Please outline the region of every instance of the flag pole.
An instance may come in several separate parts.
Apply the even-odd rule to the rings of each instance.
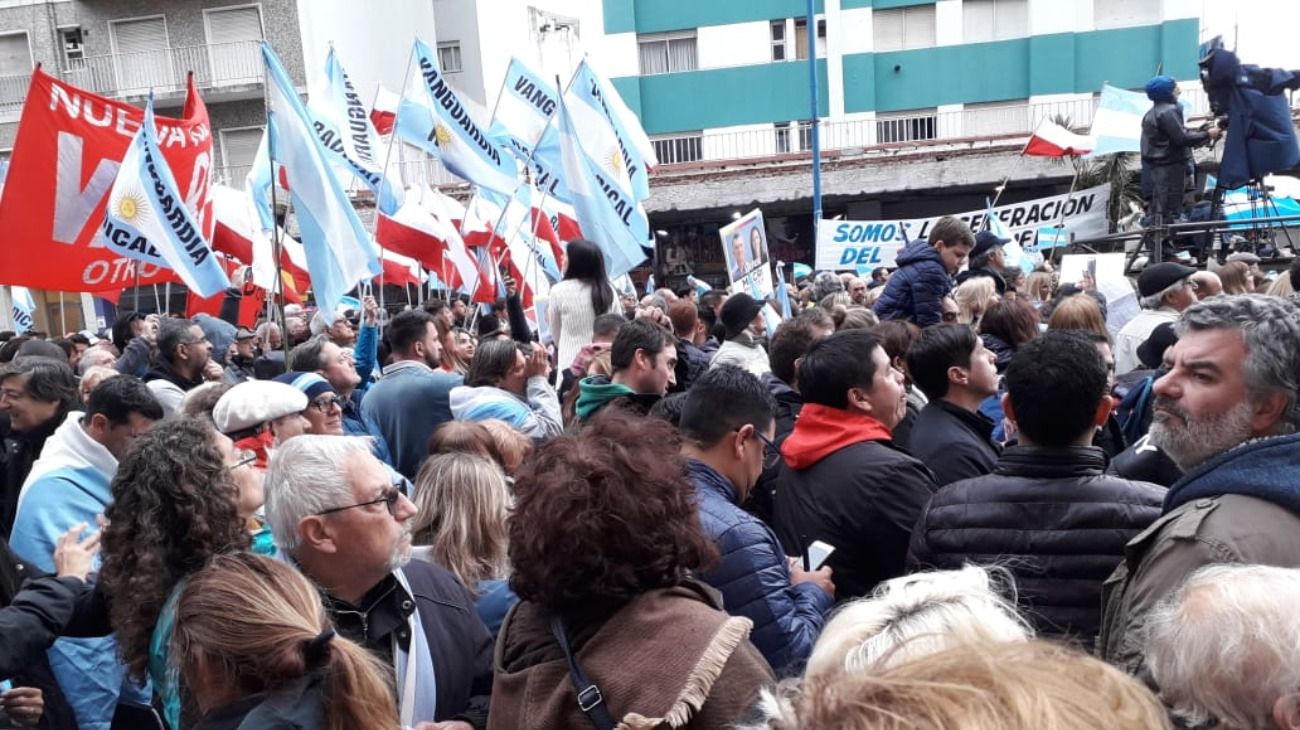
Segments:
[[[381,171],[380,192],[391,188],[387,174],[391,159],[393,148],[398,138],[397,127],[400,118],[401,106],[400,102],[394,116],[394,126],[387,143],[383,167]],[[380,250],[380,266],[379,305],[382,310],[385,306],[384,299],[384,290],[385,278],[383,266],[383,256],[384,248],[378,241],[376,234],[380,215],[379,204],[380,196],[376,195],[376,210],[371,234]],[[412,48],[403,77],[401,95],[405,95],[414,56],[414,48]],[[376,101],[378,97],[379,90],[376,86]]]
[[[61,328],[60,337],[64,337],[67,333],[66,314],[64,303],[64,294],[61,290],[58,292],[59,296],[59,304]],[[155,286],[155,293],[156,291],[156,284]]]
[[[288,329],[283,284],[283,271],[282,266],[283,244],[281,227],[278,220],[278,206],[276,188],[278,184],[275,168],[275,146],[271,135],[272,131],[269,103],[269,89],[271,81],[264,57],[263,61],[264,73],[264,106],[267,117],[267,148],[271,182],[270,189],[272,220],[273,227],[272,237],[275,266],[275,282],[270,293],[274,301],[277,288],[280,292],[278,310],[282,331],[282,345],[287,363],[290,347],[290,337]],[[287,203],[286,208],[286,223],[288,211]],[[268,342],[270,332],[268,327]]]

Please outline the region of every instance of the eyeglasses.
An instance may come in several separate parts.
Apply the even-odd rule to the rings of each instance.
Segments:
[[[239,458],[234,464],[230,464],[225,467],[230,471],[233,471],[242,467],[256,462],[258,457],[256,452],[248,449],[244,449],[237,452]]]
[[[312,401],[308,406],[322,413],[327,413],[333,408],[342,408],[342,401],[337,397],[332,396],[328,397],[323,397]]]
[[[191,339],[183,340],[181,344],[189,345],[206,344],[210,342],[205,336],[197,339]]]
[[[329,509],[316,513],[316,517],[361,507],[365,507],[381,503],[385,503],[388,512],[390,516],[395,517],[396,504],[402,496],[404,494],[396,482],[387,488],[379,498],[365,502],[339,507]]]
[[[781,457],[778,446],[770,439],[764,436],[756,427],[751,434],[763,445],[763,463],[764,469],[769,469],[775,467]],[[737,428],[732,430],[737,432],[741,429]]]
[[[25,391],[21,390],[7,389],[0,389],[0,400],[5,400],[12,401],[19,400],[25,397],[26,395]]]

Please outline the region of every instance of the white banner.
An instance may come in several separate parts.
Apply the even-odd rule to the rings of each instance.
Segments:
[[[941,216],[917,219],[857,221],[822,220],[816,245],[815,266],[816,270],[846,270],[864,273],[878,267],[892,267],[897,254],[909,241],[926,238],[930,228]],[[1039,228],[1049,228],[1061,223],[1065,234],[1080,238],[1108,234],[1107,214],[1110,186],[1099,186],[1085,190],[996,207],[994,211],[1013,241],[1032,252]],[[977,231],[983,224],[986,208],[956,215]]]

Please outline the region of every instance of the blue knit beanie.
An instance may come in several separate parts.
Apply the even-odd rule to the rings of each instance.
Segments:
[[[1156,102],[1174,102],[1174,90],[1176,87],[1176,83],[1175,79],[1167,75],[1158,75],[1149,80],[1145,86],[1145,90],[1149,99]]]
[[[275,381],[291,385],[306,394],[309,402],[314,400],[319,396],[325,393],[336,393],[335,389],[321,376],[315,373],[298,371],[290,371],[274,378]]]

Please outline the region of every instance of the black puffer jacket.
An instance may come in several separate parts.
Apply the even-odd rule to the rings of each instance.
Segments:
[[[1018,604],[1040,635],[1071,636],[1091,645],[1100,629],[1102,584],[1124,557],[1125,544],[1159,517],[1165,489],[1152,484],[1125,480],[1104,474],[1106,460],[1103,451],[1094,447],[1051,448],[1039,447],[1009,447],[1001,456],[992,474],[954,483],[937,491],[912,536],[907,565],[913,569],[957,569],[968,563],[1006,566],[1014,576]]]

